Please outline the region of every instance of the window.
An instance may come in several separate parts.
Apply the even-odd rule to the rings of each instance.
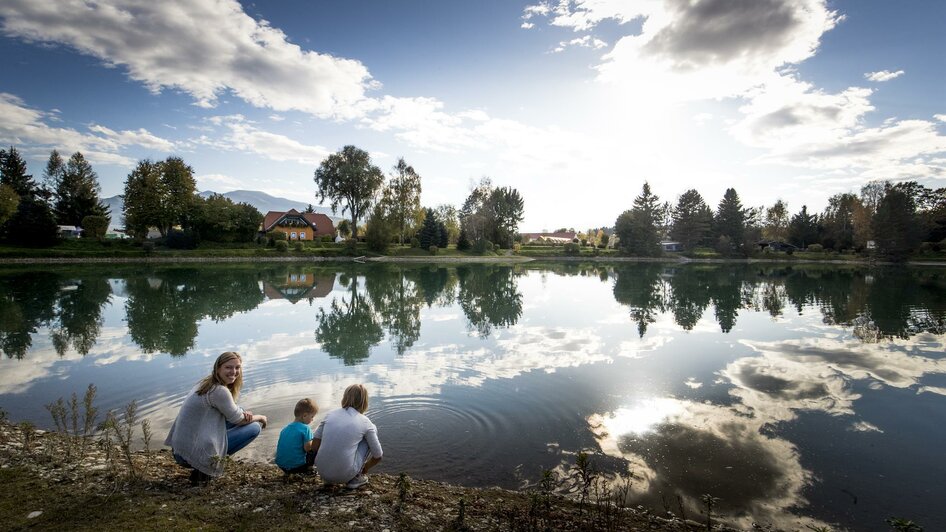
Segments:
[[[306,233],[307,232],[303,231],[299,233],[299,239],[301,240],[305,240],[306,238]]]
[[[293,240],[297,239],[297,233],[294,231],[290,233],[290,240]]]

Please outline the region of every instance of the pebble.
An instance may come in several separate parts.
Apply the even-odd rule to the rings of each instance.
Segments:
[[[258,513],[263,511],[265,509],[262,507],[258,507],[253,510],[253,513]]]
[[[40,516],[44,512],[40,511],[34,511],[30,513],[29,513],[27,517],[29,519],[33,519]]]

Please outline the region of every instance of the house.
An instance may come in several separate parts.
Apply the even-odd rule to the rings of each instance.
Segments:
[[[301,213],[292,208],[289,212],[270,211],[265,215],[260,232],[264,234],[279,231],[285,232],[289,240],[312,240],[326,236],[334,237],[336,233],[334,225],[327,215],[319,213]]]
[[[682,243],[674,241],[661,241],[660,243],[661,247],[664,252],[680,252],[684,251]]]
[[[555,244],[563,244],[571,242],[577,237],[577,233],[569,231],[564,232],[545,233],[521,233],[522,241],[523,244],[536,240],[541,239],[547,242]]]
[[[798,248],[792,244],[780,241],[763,241],[758,243],[761,251],[768,252],[795,252]]]
[[[265,296],[269,299],[285,299],[294,304],[303,299],[309,300],[327,297],[334,287],[335,275],[327,274],[317,274],[313,271],[298,271],[285,274],[287,275],[283,279],[271,281],[263,280],[263,289]]]

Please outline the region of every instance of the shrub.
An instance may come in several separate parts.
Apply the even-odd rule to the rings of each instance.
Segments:
[[[141,245],[142,249],[146,255],[151,255],[154,253],[155,249],[155,243],[150,241],[146,241],[148,242],[143,242]]]
[[[87,236],[98,239],[102,239],[107,231],[109,222],[108,218],[104,216],[89,215],[84,217],[81,222],[81,225]]]
[[[812,252],[823,252],[824,248],[821,244],[811,244],[807,246],[807,251]]]
[[[287,241],[288,239],[288,235],[283,231],[273,231],[271,234],[271,238],[276,241]]]
[[[570,255],[577,255],[580,251],[580,247],[578,243],[573,242],[569,242],[564,245],[564,250],[565,254]]]
[[[277,240],[275,243],[275,247],[276,251],[280,252],[284,252],[288,251],[289,245],[288,247],[288,242],[285,240]]]
[[[333,243],[334,241],[334,237],[330,235],[323,235],[321,238],[322,243]]]
[[[434,245],[430,245],[428,249],[431,255],[436,255],[438,252],[438,246]]]
[[[304,246],[303,242],[298,241],[294,243],[293,247],[296,252],[300,252],[304,251],[305,246]]]
[[[165,239],[165,244],[168,248],[175,249],[196,249],[199,240],[194,232],[188,229],[184,231],[176,230],[169,231]]]
[[[410,243],[411,248],[420,248],[420,242],[419,238],[415,237],[411,238]]]
[[[472,252],[480,254],[488,252],[492,252],[494,248],[493,244],[489,241],[485,239],[479,239],[473,244],[472,248]]]
[[[583,246],[583,247],[588,245],[588,241],[587,238],[582,238],[580,241],[581,246]]]
[[[519,254],[521,251],[522,246],[520,242],[515,242],[513,245],[512,249],[515,254]]]

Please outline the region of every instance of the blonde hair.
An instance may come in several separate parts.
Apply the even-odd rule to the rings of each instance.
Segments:
[[[196,391],[197,395],[204,395],[218,385],[227,387],[236,401],[243,383],[242,371],[241,370],[236,379],[233,383],[228,385],[221,381],[218,375],[218,371],[221,366],[230,361],[236,359],[242,363],[242,359],[238,353],[230,351],[223,353],[217,357],[210,375],[204,378],[198,383],[198,387]]]
[[[298,418],[306,414],[314,414],[318,412],[318,407],[316,403],[312,399],[308,398],[303,398],[297,402],[294,408],[294,416]]]
[[[361,413],[364,413],[368,407],[368,393],[365,387],[361,384],[352,384],[346,388],[342,398],[341,404],[342,408],[353,407]]]

